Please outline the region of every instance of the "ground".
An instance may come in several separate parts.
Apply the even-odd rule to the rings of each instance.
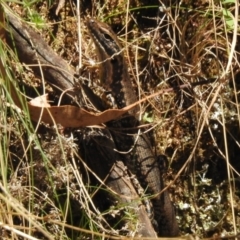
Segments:
[[[166,155],[169,161],[164,177],[172,198],[182,236],[192,234],[201,237],[232,236],[240,232],[239,185],[240,162],[238,158],[240,151],[239,142],[240,128],[238,96],[239,92],[239,35],[237,5],[234,1],[174,1],[170,4],[166,1],[151,0],[121,1],[80,1],[80,17],[77,21],[77,2],[67,0],[56,15],[56,10],[59,2],[40,1],[24,1],[20,3],[6,2],[12,10],[39,32],[48,44],[80,74],[79,79],[83,78],[100,85],[98,67],[94,47],[85,25],[85,20],[90,17],[107,22],[118,36],[124,48],[130,75],[135,88],[142,98],[158,91],[162,91],[158,96],[143,103],[143,124],[153,129],[152,136],[156,153]],[[1,178],[8,190],[1,199],[3,210],[7,205],[15,214],[3,213],[3,219],[11,217],[14,226],[22,225],[27,229],[33,223],[34,229],[25,231],[42,240],[52,235],[58,239],[79,239],[91,229],[110,234],[116,234],[113,229],[97,219],[98,210],[94,208],[91,198],[94,187],[87,187],[89,194],[79,186],[86,186],[89,170],[79,155],[75,129],[67,131],[67,135],[56,133],[55,129],[42,123],[40,127],[27,127],[31,123],[23,122],[16,111],[4,103],[1,118],[6,119],[1,124],[2,131],[1,142],[6,162],[1,162],[1,169],[6,169]],[[15,76],[26,95],[33,97],[37,95],[35,91],[28,89],[35,88],[42,92],[42,80],[33,75],[30,69],[10,58],[9,63],[14,63],[13,69]],[[26,214],[26,208],[39,219],[27,224],[18,211],[8,204],[7,196],[11,197],[21,210],[22,215]],[[55,101],[55,91],[49,86],[45,87]],[[11,235],[8,230],[2,229],[2,235],[7,238]],[[89,214],[93,216],[91,224],[85,224]],[[11,131],[2,127],[5,123]],[[38,129],[35,138],[33,129]],[[76,223],[73,219],[81,219]],[[38,224],[45,225],[43,229]],[[58,226],[57,221],[63,223]],[[65,222],[70,225],[64,227]]]

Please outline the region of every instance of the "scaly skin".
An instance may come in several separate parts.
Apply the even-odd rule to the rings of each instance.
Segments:
[[[167,236],[171,237],[179,235],[179,231],[175,216],[174,208],[170,200],[168,192],[166,191],[160,195],[159,194],[163,188],[163,183],[160,169],[155,156],[153,153],[151,144],[146,134],[143,133],[137,134],[135,130],[124,130],[124,128],[132,128],[138,126],[139,111],[139,107],[135,107],[134,109],[130,110],[128,115],[121,119],[110,123],[107,125],[116,129],[111,131],[119,151],[126,152],[130,152],[127,154],[123,154],[126,163],[129,168],[140,180],[143,186],[147,189],[147,193],[153,196],[152,201],[154,209],[154,217],[157,222],[160,236]],[[99,60],[101,64],[100,70],[102,83],[108,92],[110,91],[115,100],[117,107],[122,108],[131,104],[137,101],[137,97],[132,86],[128,73],[121,46],[116,36],[108,25],[91,19],[87,21],[87,25],[90,34],[95,44]],[[128,135],[134,133],[134,137]],[[132,145],[133,147],[132,151],[129,151]]]

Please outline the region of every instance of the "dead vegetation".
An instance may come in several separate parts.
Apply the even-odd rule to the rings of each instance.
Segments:
[[[142,105],[143,113],[143,123],[152,129],[157,154],[164,154],[168,157],[169,165],[164,176],[175,207],[179,225],[182,235],[191,234],[201,237],[215,237],[234,236],[240,233],[239,184],[239,174],[240,168],[239,153],[240,125],[238,96],[239,92],[239,29],[238,4],[234,1],[175,1],[171,2],[167,1],[83,1],[79,3],[79,20],[76,1],[66,1],[58,16],[54,15],[59,2],[38,1],[31,3],[24,1],[20,3],[6,2],[11,9],[40,33],[52,49],[72,66],[78,74],[78,81],[85,80],[100,93],[95,50],[84,25],[84,19],[89,16],[108,22],[119,37],[125,50],[130,74],[140,99],[158,91],[173,88],[147,101]],[[1,104],[0,125],[1,193],[0,199],[1,214],[1,235],[6,239],[103,239],[104,235],[116,236],[111,239],[118,239],[119,234],[131,235],[134,230],[118,229],[109,224],[114,218],[122,211],[128,211],[125,207],[107,209],[105,199],[96,195],[105,184],[88,168],[81,151],[85,146],[79,144],[78,139],[94,129],[63,129],[42,123],[32,124],[26,112],[14,107],[6,82],[1,84]],[[51,102],[56,102],[60,96],[44,80],[34,75],[29,67],[18,62],[11,51],[1,44],[2,62],[6,64],[7,75],[13,82],[17,82],[22,93],[29,97],[34,97],[45,92],[50,93]],[[134,215],[129,214],[129,219],[136,220]]]

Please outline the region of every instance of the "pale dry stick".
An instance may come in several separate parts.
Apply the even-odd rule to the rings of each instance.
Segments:
[[[77,0],[77,10],[76,8],[77,14],[77,21],[78,25],[77,23],[78,40],[79,56],[79,64],[78,69],[81,69],[82,67],[82,40],[81,25],[80,10],[80,0]]]
[[[128,24],[127,24],[129,20],[129,10],[130,0],[127,0],[126,5],[127,3],[126,9],[125,24],[126,22],[125,27],[125,42],[127,46],[128,41]],[[126,51],[125,49],[126,55],[126,59],[127,59],[130,66],[132,73],[133,71],[130,59],[128,47],[126,47]]]
[[[217,33],[216,29],[217,29],[216,25],[216,21],[215,8],[214,0],[211,0],[212,8],[213,23],[214,34],[215,38],[215,44],[217,47],[218,43],[217,38]],[[218,48],[216,48],[216,55],[218,55]]]
[[[226,152],[225,157],[225,158],[227,162],[228,163],[230,164],[229,158],[228,143],[227,145],[228,140],[227,142],[226,126],[225,117],[224,118],[223,103],[222,98],[220,98],[221,100],[222,116],[223,132],[224,140],[225,154]],[[229,177],[230,175],[230,168],[229,170]],[[229,182],[230,184],[230,179],[231,179],[233,178],[229,178]],[[226,167],[229,168],[229,166]],[[232,176],[234,177],[233,174]],[[234,190],[233,192],[235,192]],[[235,222],[234,223],[235,225]]]
[[[128,47],[126,47],[126,58],[128,61],[131,71],[133,74],[133,76],[137,84],[138,88],[137,89],[138,93],[137,95],[139,100],[140,98],[140,85],[138,71],[137,51],[137,47],[136,46],[136,51],[135,64],[136,74],[134,71],[131,62],[130,58],[129,53]],[[128,24],[127,24],[129,20],[129,10],[130,0],[128,0],[127,3],[127,8],[125,22],[126,22],[125,29],[125,43],[128,43]],[[142,113],[141,108],[142,110],[140,103],[139,106],[139,110],[140,112],[138,120],[140,121],[141,119],[141,115]],[[137,38],[135,42],[138,43],[138,42]],[[132,43],[133,45],[133,42]]]
[[[88,146],[93,146],[85,153],[94,169],[101,179],[105,178],[109,172],[109,177],[106,182],[107,185],[114,190],[117,194],[108,198],[114,200],[112,203],[115,207],[116,205],[115,199],[118,204],[122,206],[120,209],[125,206],[127,207],[126,211],[130,210],[131,214],[124,215],[122,221],[127,224],[125,225],[130,227],[131,232],[137,230],[137,235],[156,236],[155,232],[152,227],[150,220],[147,216],[142,205],[141,206],[141,211],[138,207],[140,203],[139,201],[140,199],[135,190],[131,182],[127,172],[125,172],[126,167],[124,165],[121,161],[114,162],[120,158],[112,149],[109,153],[109,150],[114,148],[114,143],[111,138],[107,131],[99,132],[99,133],[96,139],[94,141],[94,135],[90,134],[91,138]],[[133,222],[129,221],[132,214],[138,218],[139,224],[144,227],[139,228]],[[107,169],[103,170],[100,162],[104,162],[102,161],[106,161],[106,165]],[[96,158],[96,153],[94,154],[95,151],[99,151],[99,158]],[[95,145],[98,141],[102,143],[104,142],[104,145]],[[110,213],[115,213],[110,210],[109,214]],[[106,138],[108,133],[109,138]],[[98,163],[95,163],[97,159]],[[134,209],[132,213],[132,208]],[[134,227],[134,230],[131,228]],[[103,140],[105,137],[105,141]]]
[[[226,138],[227,138],[226,134],[225,123],[224,125],[224,134],[225,150],[226,154],[227,170],[229,182],[229,187],[231,203],[232,217],[233,215],[234,230],[235,234],[237,233],[237,229],[235,215],[234,206],[233,201],[234,203],[233,197],[234,199],[234,190],[232,189],[232,185],[230,182],[231,176],[230,171],[230,165],[228,153]],[[232,69],[232,65],[231,64],[233,58],[236,42],[237,31],[238,21],[238,11],[239,3],[237,0],[235,3],[235,10],[234,23],[233,40],[231,46],[230,57],[231,55],[231,61],[230,63],[230,59],[229,59],[227,68]],[[225,21],[224,22],[224,18],[223,21],[225,29],[225,38],[228,44],[228,42],[227,29]],[[238,99],[235,92],[235,99],[238,106]],[[231,69],[231,73],[232,79],[234,79],[234,75],[232,70]],[[234,89],[236,89],[236,86],[235,81],[233,81]],[[237,111],[239,117],[240,111],[239,113],[239,109],[237,106]],[[225,122],[224,116],[222,116],[223,122]],[[222,105],[222,100],[221,103]]]
[[[201,137],[201,135],[203,131],[206,121],[207,123],[207,118],[213,105],[215,102],[218,96],[222,86],[220,85],[219,85],[211,102],[210,101],[210,105],[206,113],[202,114],[201,113],[200,119],[203,118],[203,120],[201,126],[199,130],[195,144],[188,158],[182,167],[176,175],[172,182],[159,193],[160,195],[163,192],[177,180],[186,167],[190,162],[192,159],[194,155]]]
[[[140,99],[140,95],[141,95],[140,91],[140,87],[139,72],[139,66],[137,58],[138,60],[138,47],[136,47],[135,56],[134,61],[135,59],[135,68],[136,74],[135,72],[134,78],[136,78],[136,80],[138,88],[137,87],[138,93],[137,92],[138,99]],[[141,121],[142,117],[142,107],[140,103],[139,105],[139,109],[140,113],[139,114],[139,119],[137,120]],[[133,72],[132,65],[131,67],[131,68]],[[130,59],[129,62],[130,64]]]
[[[99,226],[99,222],[96,222],[92,217],[93,214],[97,219],[98,218],[102,215],[96,207],[92,200],[92,198],[96,193],[101,186],[103,186],[110,192],[117,195],[117,193],[110,188],[105,184],[104,180],[101,180],[88,166],[81,158],[75,150],[73,155],[78,156],[78,157],[81,161],[84,167],[99,181],[100,185],[90,196],[82,180],[82,178],[80,175],[80,173],[77,167],[77,164],[75,160],[74,156],[72,156],[73,167],[72,169],[78,183],[78,185],[80,188],[82,192],[82,195],[85,200],[86,207],[85,205],[84,208],[88,214],[87,214],[91,220],[92,221],[97,225]],[[111,227],[107,221],[105,219],[101,217],[101,220],[104,221],[104,224],[109,227]],[[110,229],[106,229],[102,224],[101,229],[102,229],[107,232]],[[91,206],[94,211],[94,213],[90,210],[91,208]],[[111,230],[115,232],[116,235],[118,233],[113,229]],[[88,203],[90,203],[90,207],[89,205]]]
[[[177,179],[184,170],[185,168],[192,159],[196,150],[198,144],[206,122],[207,122],[207,118],[213,105],[218,97],[222,87],[221,83],[217,88],[216,91],[207,111],[206,114],[201,114],[200,119],[203,118],[203,120],[197,136],[196,142],[190,155],[183,166],[170,184],[172,185]],[[234,26],[234,31],[232,43],[232,46],[226,69],[222,75],[219,79],[224,79],[227,74],[228,74],[229,70],[231,67],[231,65],[233,57],[234,50],[236,45],[237,37],[237,25],[236,20]],[[236,0],[235,5],[235,19],[237,19],[238,13],[238,6],[239,4]],[[230,185],[230,196],[232,203],[233,201],[233,193]],[[167,187],[163,189],[160,194],[167,189]],[[228,169],[228,174],[230,177],[229,167]],[[232,212],[234,212],[233,205],[232,207]],[[235,229],[235,234],[237,234],[236,231]]]
[[[55,12],[56,16],[58,16],[59,12],[63,7],[65,3],[65,0],[58,0],[58,4],[56,9]]]
[[[183,237],[171,238],[161,237],[157,238],[153,237],[129,237],[120,235],[116,236],[115,236],[108,234],[103,233],[95,232],[81,228],[73,226],[68,224],[53,220],[50,219],[50,220],[46,222],[57,224],[55,225],[61,225],[66,228],[72,229],[77,231],[86,233],[90,235],[96,236],[103,237],[102,239],[120,240],[192,240],[188,238],[190,237]]]
[[[162,1],[160,1],[163,7],[169,21],[167,22],[169,22],[167,31],[170,41],[171,39],[172,45],[172,49],[174,45],[174,47],[176,47],[179,52],[180,53],[181,53],[180,49],[177,44],[174,43],[178,42],[176,40],[176,32],[175,34],[176,30],[174,29],[177,29],[179,33],[180,36],[182,36],[182,33],[178,26],[177,21],[177,20],[178,19],[173,19],[172,15],[168,12],[170,12],[170,8],[165,6]],[[173,36],[174,34],[173,39],[170,33],[169,27],[170,23],[174,26],[173,29]],[[173,59],[173,56],[174,52],[172,50],[171,52],[171,59]],[[171,67],[171,63],[170,61],[170,65],[169,69]],[[177,14],[176,13],[176,18],[177,18]]]
[[[134,71],[130,60],[129,55],[126,56],[128,56],[128,60],[130,68],[132,73],[134,73],[133,76],[134,79],[137,84],[137,93],[138,99],[141,99],[141,95],[143,95],[145,98],[146,96],[144,93],[144,92],[141,87],[140,82],[139,76],[141,76],[144,72],[146,68],[146,67],[141,71],[139,73],[138,55],[138,50],[140,49],[146,51],[148,50],[144,49],[138,45],[139,39],[144,38],[144,36],[151,33],[152,32],[154,32],[154,35],[155,37],[158,27],[157,28],[150,31],[137,38],[136,40],[131,43],[131,46],[132,44],[134,48],[135,46],[135,58],[134,56],[135,64],[135,73]],[[143,108],[141,104],[139,104],[139,113],[140,111],[139,117],[139,121],[143,120],[142,119]],[[153,41],[151,41],[149,49],[151,49],[152,44],[153,46]],[[150,99],[146,100],[151,103]],[[136,41],[137,45],[133,45]],[[128,54],[128,51],[127,53]]]
[[[218,49],[224,52],[225,51],[227,50],[224,47],[226,46],[213,45],[215,46],[208,46],[203,49],[207,52],[205,54],[204,52],[203,58],[206,55],[212,55],[214,58],[218,60],[218,64],[221,66],[221,70],[224,71],[225,68],[224,67],[222,62],[220,61],[218,56],[217,53],[215,55],[214,50],[217,49]]]
[[[4,151],[2,147],[3,145],[0,148],[0,171],[2,183],[1,184],[3,189],[8,189],[8,183],[6,174],[7,164],[8,164],[5,160],[7,153],[4,153]],[[7,226],[11,225],[12,227],[13,223],[14,223],[12,214],[8,214],[12,212],[12,208],[11,207],[7,202],[1,201],[0,205],[1,217],[1,221],[4,221],[8,223]],[[3,138],[4,137],[0,136],[1,142],[4,142]],[[15,235],[13,231],[12,237],[15,238],[16,238],[16,233]],[[0,222],[1,226],[2,225],[4,224]],[[5,116],[1,119],[1,120],[5,118]],[[1,106],[1,101],[0,104]],[[2,112],[4,112],[3,110]]]
[[[139,100],[141,95],[144,96],[145,99],[146,95],[142,89],[141,89],[140,85],[140,81],[139,76],[140,76],[139,72],[139,68],[138,64],[139,65],[137,60],[138,58],[138,49],[139,49],[137,45],[135,53],[135,68],[136,74],[134,76],[136,79],[137,84],[138,88],[138,96],[139,96],[138,98]],[[139,119],[141,122],[142,118],[142,112],[143,114],[142,108],[140,103],[139,105],[140,109]],[[148,99],[147,100],[156,111],[159,112],[158,108],[157,110],[156,108],[152,102],[150,98]],[[166,78],[164,82],[168,81],[166,80]],[[156,32],[155,30],[155,34],[156,36]],[[149,129],[148,129],[149,131],[151,130]],[[144,71],[143,69],[142,72]],[[152,127],[151,129],[153,129]]]
[[[185,41],[185,37],[187,34],[186,32],[188,28],[189,23],[193,22],[192,21],[192,17],[193,19],[197,13],[196,13],[186,21],[181,32],[180,33],[181,37],[181,41],[179,42],[181,42],[180,46],[181,50],[180,48],[179,50],[181,54],[181,64],[183,59],[184,61],[185,59],[184,53],[185,55],[187,51],[186,48],[188,49],[189,47],[189,45],[187,41]],[[201,41],[198,43],[201,44]]]
[[[240,108],[238,106],[240,105],[239,103],[237,94],[239,94],[239,90],[238,92],[237,89],[235,81],[232,81],[233,83],[234,88],[235,92],[234,90],[235,96],[236,106],[237,112],[237,116],[240,116]],[[235,57],[236,59],[236,64],[238,65],[238,69],[240,69],[240,64],[237,60],[237,57]],[[234,76],[232,71],[232,79],[234,79]],[[239,120],[239,130],[240,128],[240,118]],[[236,74],[238,73],[237,71]],[[239,147],[239,144],[238,145]]]
[[[34,240],[38,240],[37,238],[30,236],[30,235],[23,232],[15,228],[13,227],[15,226],[10,226],[7,224],[3,224],[5,223],[0,222],[0,227],[9,231],[12,233],[14,233],[19,236],[23,237],[25,239]]]
[[[127,0],[126,12],[125,21],[126,22],[125,29],[125,41],[127,44],[128,40],[127,36],[129,35],[127,35],[128,33],[128,24],[127,24],[129,20],[128,21],[129,17],[129,10],[130,0]],[[127,55],[129,58],[128,50],[127,48]]]
[[[105,184],[106,179],[109,177],[109,174],[107,175],[106,176],[103,180],[98,177],[87,165],[83,160],[82,163],[83,164],[84,164],[87,170],[91,172],[95,178],[99,181],[100,184],[96,190],[91,194],[91,198],[95,195],[98,190],[99,189],[103,186],[108,190],[112,193],[110,194],[118,195],[120,194],[116,192],[110,188]],[[123,196],[127,199],[131,200],[133,198],[130,196]],[[76,163],[74,159],[74,166],[76,166]],[[73,170],[76,171],[77,171],[77,175],[79,175],[78,170]],[[99,212],[98,213],[99,215]]]
[[[239,142],[227,128],[226,130],[227,132],[235,142],[235,143],[240,149],[240,144]],[[209,127],[209,131],[211,135],[213,141],[216,146],[217,146],[217,144],[215,138],[214,139],[213,134],[211,128]],[[220,149],[218,149],[220,154],[224,157],[222,158],[225,158],[225,156]],[[223,127],[223,126],[222,122],[218,119],[216,119],[221,126]],[[208,125],[209,126],[209,123],[207,123]]]
[[[210,126],[208,119],[207,120],[206,124],[207,124],[210,135],[215,146],[217,146],[218,145],[215,138],[214,137],[211,129]],[[230,170],[236,173],[234,174],[238,174],[236,175],[240,176],[240,174],[229,162],[229,167],[232,169]],[[239,148],[240,146],[240,144],[239,143],[233,135],[226,129],[226,130],[231,137],[235,140],[235,142],[238,146]],[[220,148],[217,148],[219,153],[222,157],[224,159],[226,159],[226,157],[224,153],[222,152]],[[222,122],[218,119],[217,118],[218,123],[224,128],[224,126]]]
[[[230,53],[226,70],[226,73],[228,73],[230,68],[231,68],[231,64],[232,62],[235,49],[237,41],[238,27],[238,17],[239,1],[235,1],[235,9],[234,27],[232,40],[231,49]],[[231,204],[232,216],[233,216],[234,228],[234,233],[237,234],[236,223],[234,207],[234,204]],[[230,199],[232,203],[234,202],[233,195],[234,194],[233,191],[231,183],[229,186],[230,195]],[[227,161],[227,169],[228,177],[230,180],[231,173],[230,175],[229,161],[228,154],[226,159]],[[227,40],[228,40],[227,36],[226,39]],[[226,31],[225,32],[226,34]]]
[[[71,68],[70,72],[69,70],[65,70],[67,69],[67,67],[64,69],[59,67],[55,65],[50,64],[46,64],[40,63],[40,66],[43,67],[50,67],[55,69],[61,71],[66,74],[72,75],[76,72],[71,71],[74,69]],[[39,65],[37,64],[28,64],[24,63],[24,65],[31,68],[32,67],[39,67]],[[63,89],[66,90],[66,89],[67,88]]]
[[[197,100],[198,98],[198,104],[201,106],[202,110],[202,114],[207,114],[206,108],[207,109],[208,109],[208,105],[207,107],[206,103],[209,102],[212,95],[213,94],[214,96],[215,92],[214,94],[213,92],[215,88],[214,89],[214,85],[213,84],[212,89],[208,95],[206,100],[205,101],[201,101],[198,97]],[[204,54],[210,54],[214,56],[216,58],[218,57],[212,52],[206,48],[206,53]],[[200,120],[199,118],[197,129],[199,129],[201,124],[203,124]],[[224,67],[219,60],[219,64],[220,64],[222,68],[222,72],[224,72]],[[221,82],[221,78],[220,77],[218,81]],[[206,123],[208,123],[208,119],[206,119]],[[205,108],[205,112],[204,110]],[[209,111],[210,113],[210,110]]]
[[[70,191],[69,191],[71,183],[70,182],[71,177],[69,177],[67,177],[66,186],[67,191],[66,202],[65,200],[66,205],[64,206],[66,210],[66,212],[71,208],[70,205]],[[60,147],[62,155],[62,157],[64,160],[65,165],[67,166],[67,160],[66,155],[64,151],[64,145],[62,137],[58,130],[58,128],[56,128],[56,132],[58,136],[58,140]],[[68,218],[67,214],[64,214],[62,222],[67,222],[67,216]],[[61,231],[60,239],[63,239],[64,231],[64,227]],[[72,138],[69,140],[73,141],[73,138]],[[69,176],[69,172],[67,170],[68,176]]]
[[[154,43],[154,40],[160,36],[158,36],[160,29],[160,27],[164,20],[167,15],[166,12],[165,8],[164,11],[165,9],[165,13],[163,17],[162,17],[160,22],[159,23],[159,18],[157,15],[157,24],[156,28],[155,28],[151,31],[148,32],[149,35],[152,31],[154,32],[152,41],[150,41],[149,49],[151,50]],[[160,7],[159,8],[160,10]]]
[[[61,102],[64,95],[69,91],[75,90],[73,89],[75,88],[71,88],[67,89],[63,91],[62,92],[60,96],[59,95],[59,99],[57,105],[57,106],[61,106]]]
[[[231,171],[229,165],[230,164],[228,150],[227,138],[225,124],[224,112],[222,111],[223,130],[224,143],[225,151],[227,166],[228,180],[229,184],[230,198],[231,206],[233,221],[234,233],[237,234],[237,230],[235,214],[234,207],[234,192],[235,192],[232,185],[230,181],[231,177]],[[223,109],[222,97],[221,100],[221,108]]]
[[[62,139],[60,134],[59,133],[57,128],[56,127],[56,131],[58,135],[58,139],[61,151],[63,153],[62,155],[66,164],[67,161],[65,153],[64,155],[63,144]],[[67,191],[67,203],[66,207],[68,210],[70,196],[69,193],[69,191]],[[70,184],[69,179],[71,178],[67,178],[67,183],[66,185],[67,189],[70,189]],[[64,220],[63,220],[65,223],[67,216],[68,215],[64,215]],[[64,234],[64,229],[62,229],[61,234]],[[30,193],[29,197],[31,195],[31,191],[30,189]],[[27,150],[26,151],[27,153]]]
[[[211,51],[206,48],[207,52],[206,54],[211,54],[217,59],[216,53],[215,55],[212,51]],[[208,126],[210,134],[212,138],[212,139],[215,143],[217,145],[212,133],[211,128],[210,130],[210,126],[209,128]],[[219,154],[220,153],[226,160],[226,157],[218,147]],[[224,71],[224,67],[221,61],[219,61],[220,66],[221,64],[222,70],[223,71]],[[222,123],[217,119],[217,120],[222,126],[223,127],[224,127]],[[221,48],[221,50],[225,50],[226,49]],[[233,81],[234,86],[235,85],[235,81]],[[231,134],[230,132],[228,133],[234,138]],[[237,111],[239,112],[239,110],[237,107]],[[209,127],[209,122],[207,122],[207,123]],[[235,78],[232,76],[232,80],[233,79]],[[236,101],[238,101],[237,98],[236,96]],[[233,71],[231,71],[232,74],[233,75]],[[209,97],[211,95],[210,93]],[[237,145],[237,140],[236,143]]]
[[[211,130],[209,126],[209,120],[210,119],[206,118],[206,124],[208,127],[209,132],[211,137],[212,137],[212,139],[216,146],[217,146],[217,144],[215,138],[214,138]],[[226,151],[226,154],[225,156],[222,152],[218,147],[219,154],[220,153],[222,155],[223,159],[227,160],[226,159],[226,155],[229,155],[228,154],[228,152],[226,149],[225,153]],[[206,102],[208,101],[204,102],[206,104],[200,104],[200,100],[199,103],[202,107],[202,109],[207,109],[207,107]],[[220,121],[218,120],[220,124],[221,124],[224,130],[224,132],[225,132],[226,129],[224,129],[225,127],[224,128],[224,123],[220,123]],[[225,133],[224,134],[224,137],[225,145],[226,147],[226,142]],[[223,114],[223,110],[222,113],[222,118],[224,118]],[[213,93],[208,95],[211,96],[213,94],[215,93]],[[206,111],[202,111],[203,114]],[[222,104],[222,101],[221,102]],[[223,120],[224,122],[224,119]],[[203,123],[202,124],[203,126]],[[195,172],[194,173],[195,175]]]
[[[39,223],[35,221],[35,216],[33,215],[23,207],[21,203],[20,203],[7,192],[0,182],[0,188],[3,194],[0,194],[0,199],[4,202],[8,204],[13,209],[18,213],[25,219],[35,228],[39,230],[42,234],[50,240],[54,240],[56,238],[45,231],[45,230],[40,223]]]
[[[85,209],[86,213],[89,217],[90,220],[91,218],[91,227],[93,228],[92,222],[93,222],[97,225],[99,225],[99,223],[94,220],[95,219],[91,217],[94,215],[97,216],[101,216],[101,214],[96,207],[92,200],[92,198],[89,194],[83,182],[82,178],[78,169],[77,164],[74,157],[72,157],[73,166],[72,169],[73,172],[80,188],[80,193],[81,197],[85,200],[84,203],[82,201],[83,208]],[[82,159],[81,161],[89,171],[91,171]],[[92,207],[95,212],[96,213],[92,213],[91,208]],[[91,173],[95,175],[94,176],[98,178],[99,181],[101,181],[93,172]],[[105,185],[105,184],[101,182],[101,184]],[[104,223],[107,224],[107,222]],[[104,227],[102,226],[101,226],[102,228]],[[80,156],[79,158],[81,159]],[[90,202],[90,207],[89,205]],[[103,218],[102,220],[104,220]]]
[[[174,116],[174,118],[174,119],[166,119],[165,120],[169,123],[173,122],[174,120],[175,119],[184,114],[188,111],[192,109],[196,104],[196,103],[192,105],[183,111],[182,111]],[[149,128],[143,132],[141,133],[147,133],[154,129],[155,128],[159,125],[163,123],[159,121],[157,123],[153,125]],[[149,125],[141,125],[137,127],[139,128],[143,128]]]

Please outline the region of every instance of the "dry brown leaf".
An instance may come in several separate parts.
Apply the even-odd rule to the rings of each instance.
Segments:
[[[60,124],[64,127],[70,127],[74,128],[87,126],[94,125],[98,125],[107,122],[111,120],[116,119],[127,112],[132,108],[138,104],[138,102],[122,109],[110,109],[100,113],[92,113],[80,108],[73,106],[69,105],[59,106],[45,107],[41,106],[42,102],[38,102],[40,105],[36,105],[37,101],[33,101],[34,105],[31,100],[28,104],[29,111],[31,119],[36,122],[40,120],[46,123],[51,124]],[[40,98],[43,99],[43,96]]]
[[[100,113],[92,113],[78,107],[72,106],[70,105],[45,107],[41,104],[47,104],[47,95],[39,96],[36,101],[34,100],[28,103],[28,106],[31,119],[36,122],[41,120],[42,121],[49,124],[60,124],[64,127],[70,127],[75,128],[94,125],[98,125],[118,118],[142,102],[159,94],[163,93],[163,91],[160,91],[142,99],[141,100],[121,109],[109,109],[104,111]],[[164,90],[168,91],[169,89]]]

